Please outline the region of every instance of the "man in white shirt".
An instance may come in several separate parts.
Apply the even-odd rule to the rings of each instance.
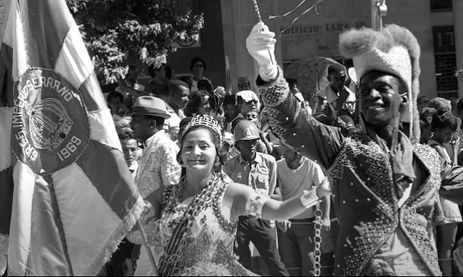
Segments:
[[[314,276],[314,238],[315,232],[314,223],[315,219],[314,208],[310,208],[286,222],[277,222],[278,230],[279,252],[283,262],[289,272],[297,275],[308,276]],[[318,164],[303,156],[290,147],[282,143],[279,148],[282,153],[283,159],[277,161],[277,184],[280,188],[281,200],[291,199],[305,190],[310,190],[321,185],[327,185],[327,179],[321,168]],[[329,215],[330,203],[330,199],[327,195],[321,204],[322,216],[322,227],[329,230],[330,226],[330,219]]]
[[[176,158],[179,148],[175,142],[171,140],[164,130],[164,120],[170,117],[166,108],[166,104],[162,99],[151,96],[143,96],[138,97],[134,105],[131,125],[134,132],[135,137],[144,143],[144,148],[135,179],[135,183],[140,193],[144,198],[152,192],[159,188],[178,184],[180,179],[181,167],[178,163]]]

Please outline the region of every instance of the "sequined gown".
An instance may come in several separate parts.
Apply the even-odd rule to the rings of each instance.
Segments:
[[[232,180],[223,180],[221,176],[215,176],[212,181],[197,194],[189,204],[184,204],[179,201],[179,197],[183,182],[183,179],[178,186],[172,186],[164,190],[161,219],[149,223],[145,227],[150,245],[154,252],[160,275],[254,275],[239,264],[233,253],[233,246],[236,234],[237,222],[230,222],[222,213],[222,201],[225,191]],[[138,239],[131,237],[132,242]]]

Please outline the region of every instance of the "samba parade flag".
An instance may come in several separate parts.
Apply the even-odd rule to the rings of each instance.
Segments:
[[[0,84],[1,88],[0,107],[0,174],[2,199],[11,196],[12,200],[1,204],[0,221],[0,248],[8,242],[8,275],[95,275],[110,257],[118,244],[136,222],[144,207],[144,203],[133,183],[122,153],[111,115],[97,81],[92,63],[75,22],[64,0],[10,0],[0,54]],[[4,260],[4,254],[0,253],[0,259]]]

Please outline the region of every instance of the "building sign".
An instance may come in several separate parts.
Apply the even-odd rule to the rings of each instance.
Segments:
[[[339,47],[338,49],[339,34],[352,28],[358,28],[367,25],[368,20],[365,18],[358,18],[350,20],[323,21],[319,22],[303,22],[289,27],[284,25],[280,26],[279,30],[281,34],[283,51],[285,54],[285,60],[292,60],[304,58],[308,58],[318,56],[335,57],[339,56]]]
[[[333,32],[340,33],[346,30],[353,28],[358,28],[366,26],[366,22],[362,21],[357,21],[352,23],[350,22],[333,22],[322,24],[310,24],[294,25],[290,27],[282,26],[281,25],[280,30],[283,36],[287,36],[305,34],[316,34],[322,32]]]

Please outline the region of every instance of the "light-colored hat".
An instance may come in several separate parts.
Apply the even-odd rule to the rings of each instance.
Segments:
[[[353,58],[353,62],[358,79],[361,80],[364,75],[370,71],[376,70],[392,74],[402,79],[407,86],[410,100],[409,108],[403,117],[407,117],[409,122],[413,122],[410,126],[410,140],[414,143],[419,141],[420,131],[419,118],[416,101],[419,93],[419,82],[420,68],[419,63],[420,51],[420,47],[416,38],[408,29],[394,24],[391,24],[380,30],[376,31],[370,28],[354,29],[345,32],[340,35],[340,52],[347,58]]]
[[[236,96],[236,102],[238,102],[238,99],[241,98],[246,102],[248,102],[254,100],[260,103],[258,96],[251,90],[244,90],[237,92],[235,98]]]
[[[170,118],[170,116],[167,110],[166,103],[161,99],[157,97],[151,96],[141,96],[136,98],[136,100],[133,106],[133,116],[140,115],[151,116],[165,118],[165,119]]]

